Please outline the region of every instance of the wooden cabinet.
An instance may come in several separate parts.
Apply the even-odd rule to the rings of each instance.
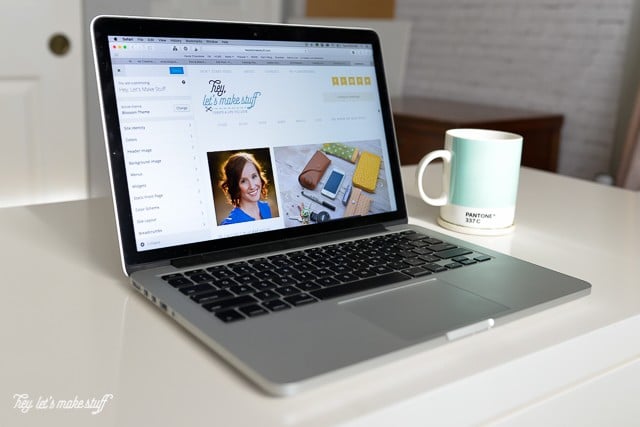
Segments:
[[[402,164],[416,164],[428,152],[443,148],[445,131],[454,128],[479,128],[506,131],[522,135],[524,140],[522,162],[524,166],[555,172],[557,168],[558,151],[560,142],[560,133],[564,118],[561,114],[548,113],[470,103],[418,97],[403,97],[391,99],[400,155]]]

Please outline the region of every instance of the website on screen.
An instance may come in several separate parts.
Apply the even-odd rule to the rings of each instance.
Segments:
[[[371,47],[366,45],[325,43],[182,39],[109,36],[124,156],[136,243],[139,251],[336,220],[346,217],[387,212],[396,209]]]

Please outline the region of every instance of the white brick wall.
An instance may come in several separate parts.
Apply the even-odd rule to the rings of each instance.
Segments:
[[[609,170],[617,113],[618,99],[633,0],[396,0],[396,15],[398,19],[413,20],[413,27],[404,92],[434,97],[561,113],[565,115],[559,162],[559,173],[591,179],[596,173]]]

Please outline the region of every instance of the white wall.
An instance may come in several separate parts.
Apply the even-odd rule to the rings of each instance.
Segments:
[[[621,79],[630,24],[633,0],[396,0],[396,18],[414,21],[405,82],[405,93],[562,113],[565,117],[559,161],[560,173],[591,179],[598,172],[609,171],[616,121]]]
[[[563,113],[565,118],[559,164],[560,173],[591,179],[597,173],[610,170],[612,147],[614,143],[623,70],[630,31],[632,0],[396,0],[396,18],[413,22],[404,93]],[[89,154],[90,185],[91,195],[105,194],[108,187],[101,127],[98,116],[90,49],[87,45]],[[85,0],[85,24],[87,29],[90,18],[99,13],[150,14],[152,9],[169,10],[178,3],[172,0],[113,0],[106,4],[97,0]],[[277,7],[293,15],[302,13],[303,2],[282,0]],[[217,3],[191,0],[193,8],[200,9]],[[214,18],[191,11],[194,16]],[[218,0],[228,6],[231,0]],[[249,7],[245,0],[240,7]]]
[[[89,25],[93,17],[102,14],[171,17],[178,18],[203,19],[238,20],[277,22],[281,21],[284,9],[283,0],[111,0],[107,2],[98,0],[84,0],[84,19],[83,26],[87,41],[89,41]],[[104,196],[110,194],[106,155],[100,114],[92,52],[90,41],[85,46],[86,87],[87,107],[87,135],[89,158],[89,188],[91,197]]]

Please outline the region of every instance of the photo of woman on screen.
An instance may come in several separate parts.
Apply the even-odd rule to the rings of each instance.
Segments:
[[[228,216],[221,221],[220,225],[234,224],[243,222],[267,219],[272,217],[271,209],[269,204],[266,200],[268,193],[268,181],[259,163],[252,154],[244,152],[231,154],[222,167],[220,188],[224,191],[228,201],[233,207]]]

